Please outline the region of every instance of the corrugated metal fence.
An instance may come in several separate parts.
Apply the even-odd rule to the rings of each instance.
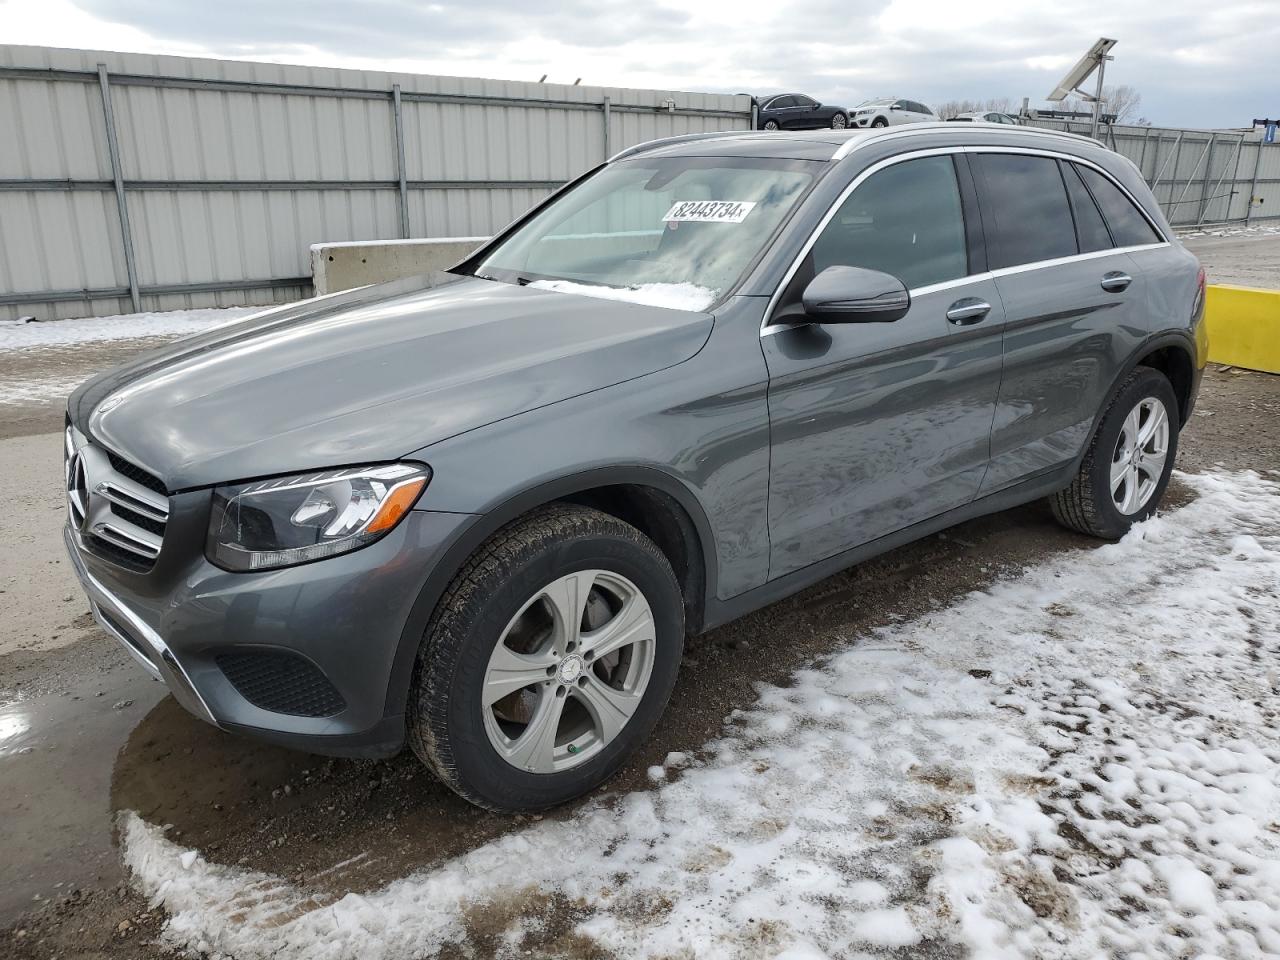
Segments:
[[[305,296],[309,282],[308,247],[320,241],[487,235],[504,225],[554,188],[626,146],[670,134],[751,127],[748,97],[442,77],[0,45],[0,281],[0,318],[67,316],[281,301]]]
[[[1138,165],[1171,224],[1181,227],[1215,223],[1244,223],[1280,217],[1280,145],[1263,145],[1261,132],[1193,130],[1117,125],[1100,129],[1100,140]],[[1087,122],[1043,119],[1031,121],[1033,125],[1088,135],[1091,127]]]

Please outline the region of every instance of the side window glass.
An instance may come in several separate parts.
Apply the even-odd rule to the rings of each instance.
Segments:
[[[796,105],[801,107],[810,108],[816,105],[817,102],[806,96],[798,96],[794,99],[796,100]]]
[[[1074,216],[1081,254],[1109,249],[1114,246],[1106,225],[1092,197],[1078,176],[1078,169],[1075,164],[1063,162],[1062,166]]]
[[[900,162],[879,171],[862,183],[844,202],[811,249],[815,274],[833,265],[857,266],[883,271],[899,278],[910,289],[965,276],[968,272],[964,225],[959,189],[951,156],[936,156]]]
[[[1079,166],[1079,172],[1099,206],[1115,240],[1117,246],[1125,247],[1160,242],[1161,238],[1125,194],[1110,180],[1091,168]]]
[[[772,109],[787,108],[795,105],[795,98],[791,96],[782,96],[775,99],[772,105]]]
[[[985,182],[984,209],[989,267],[995,269],[1074,255],[1078,252],[1071,214],[1063,181],[1054,158],[1028,155],[978,153],[973,156]]]

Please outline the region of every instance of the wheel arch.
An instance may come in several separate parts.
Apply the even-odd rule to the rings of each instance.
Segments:
[[[575,503],[595,508],[634,525],[653,540],[672,564],[684,594],[687,632],[701,632],[709,597],[715,596],[717,563],[714,538],[708,518],[694,494],[681,481],[659,469],[638,465],[591,469],[538,484],[513,495],[479,516],[456,536],[427,574],[404,625],[392,667],[384,712],[385,717],[404,713],[420,641],[447,587],[470,556],[499,529],[540,507],[559,502]]]
[[[1193,404],[1196,376],[1193,348],[1183,337],[1177,335],[1170,337],[1165,337],[1144,345],[1139,357],[1133,362],[1126,374],[1138,366],[1146,366],[1158,370],[1169,379],[1178,401],[1179,427],[1185,426],[1191,414]]]

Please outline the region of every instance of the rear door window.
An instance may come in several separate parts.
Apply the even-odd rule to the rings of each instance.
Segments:
[[[876,172],[854,190],[822,232],[812,250],[814,275],[833,265],[857,266],[881,271],[899,278],[910,289],[966,276],[968,271],[965,233],[960,194],[951,156],[934,156],[900,162]]]
[[[1077,165],[1079,172],[1099,206],[1114,238],[1117,246],[1125,247],[1162,242],[1161,238],[1129,198],[1109,179],[1092,168]]]
[[[984,223],[986,227],[989,268],[996,269],[1073,255],[1078,252],[1073,222],[1065,188],[1055,158],[1030,155],[977,153],[972,156],[984,182]]]
[[[1062,166],[1074,216],[1081,254],[1110,249],[1114,244],[1101,214],[1091,195],[1079,177],[1078,168],[1075,164],[1064,162]]]

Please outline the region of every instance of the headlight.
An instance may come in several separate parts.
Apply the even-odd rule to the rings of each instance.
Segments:
[[[422,464],[397,463],[385,465],[324,471],[218,487],[215,491],[206,552],[211,562],[230,571],[262,570],[292,565],[345,553],[372,543],[393,529],[412,507],[430,479],[430,469]]]

